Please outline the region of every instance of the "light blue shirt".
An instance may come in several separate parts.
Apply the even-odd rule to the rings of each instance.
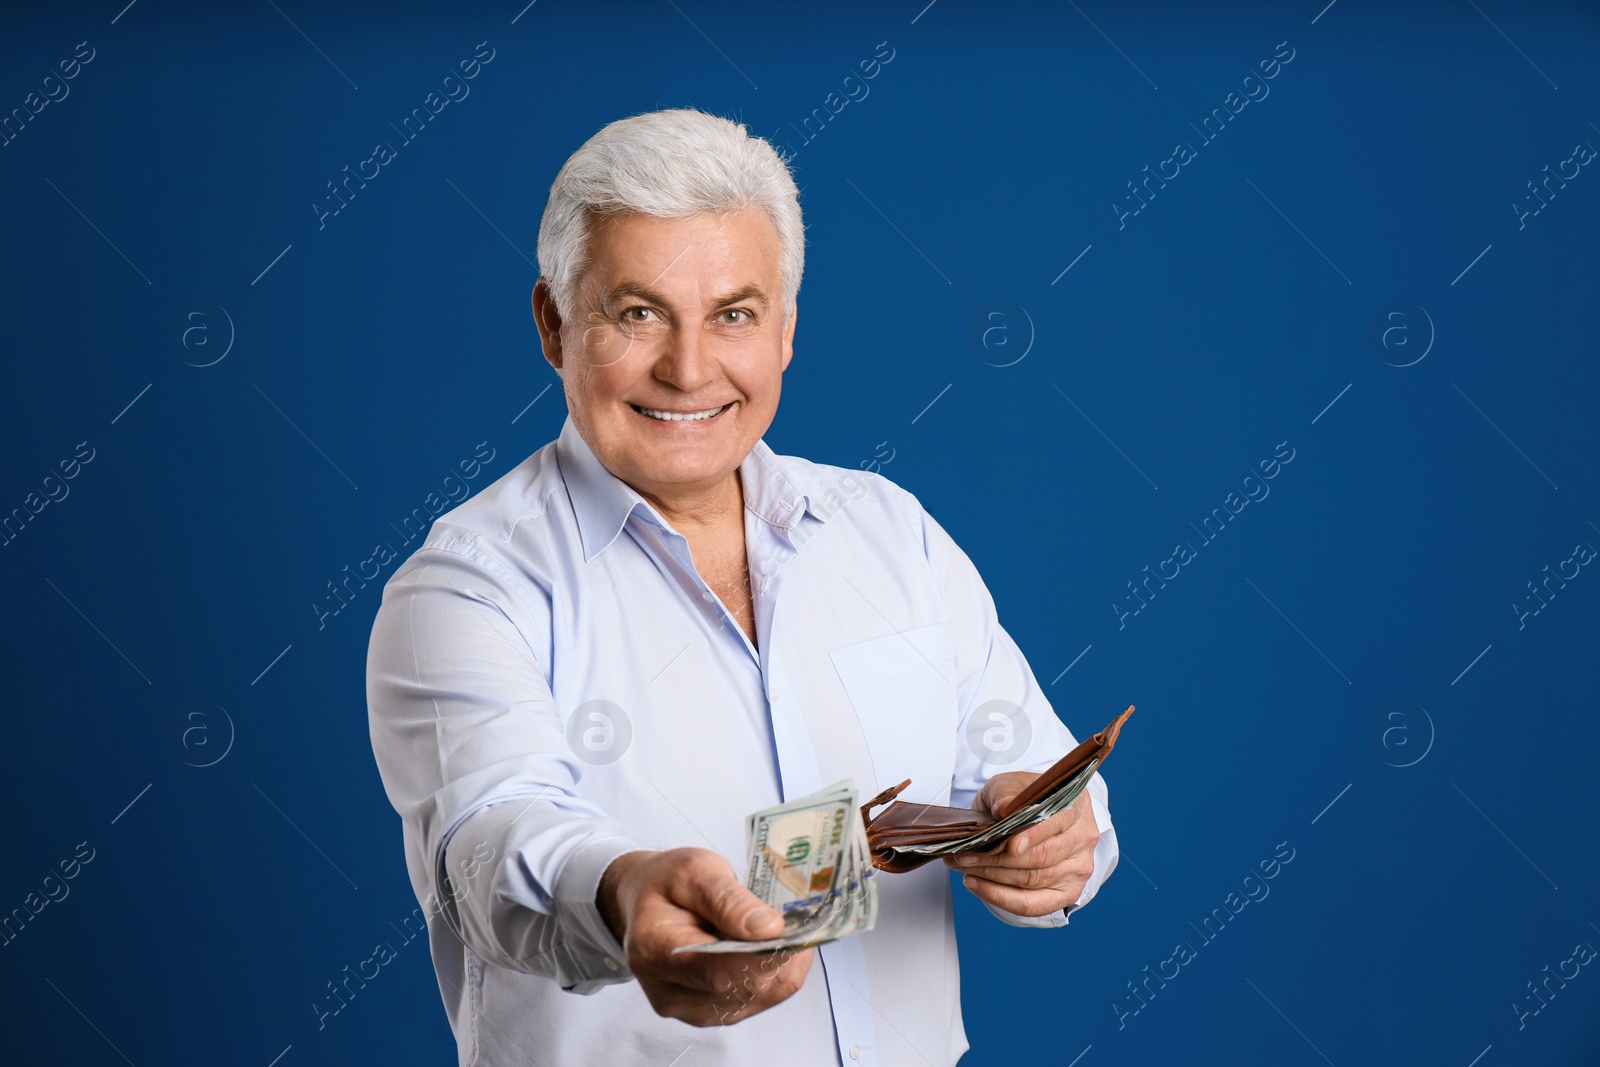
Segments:
[[[698,1028],[654,1014],[594,903],[599,878],[610,861],[630,849],[699,846],[717,851],[742,873],[748,813],[851,777],[863,799],[910,777],[904,800],[967,806],[992,773],[1044,769],[1077,743],[1053,712],[970,560],[909,493],[881,476],[776,455],[760,441],[739,466],[757,639],[754,646],[695,569],[687,543],[652,506],[601,464],[569,419],[555,441],[435,523],[424,544],[388,580],[369,646],[368,697],[373,747],[388,796],[402,819],[410,880],[427,914],[432,955],[463,1064],[643,1064],[748,1065],[952,1065],[965,1050],[949,870],[938,862],[906,874],[877,874],[881,913],[874,931],[822,947],[802,989],[783,1004],[732,1025]],[[1097,774],[1088,789],[1101,835],[1093,875],[1075,907],[1091,898],[1118,861],[1104,785]],[[1071,909],[1035,920],[989,909],[1013,926],[1063,926]]]

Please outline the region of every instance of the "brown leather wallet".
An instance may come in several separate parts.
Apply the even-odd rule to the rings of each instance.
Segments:
[[[1106,727],[1070,751],[1008,802],[1004,809],[992,815],[981,810],[905,802],[894,799],[912,783],[909,779],[877,795],[861,807],[873,866],[893,874],[913,870],[940,856],[997,847],[1025,827],[1041,821],[1071,793],[1073,798],[1085,787],[1090,774],[1110,753],[1122,726],[1135,709],[1132,704]],[[1009,819],[1016,824],[1007,828],[991,829]],[[872,809],[888,805],[874,817]]]

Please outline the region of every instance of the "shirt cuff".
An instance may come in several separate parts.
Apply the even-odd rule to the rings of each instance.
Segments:
[[[1096,846],[1094,868],[1078,900],[1063,911],[1063,924],[1072,913],[1087,904],[1097,893],[1101,886],[1114,870],[1120,858],[1120,851],[1115,829],[1111,822],[1106,802],[1104,785],[1093,789],[1099,779],[1097,774],[1088,791],[1092,809],[1100,835]]]
[[[606,869],[621,855],[640,850],[640,846],[625,838],[608,836],[590,840],[578,849],[564,865],[553,895],[553,909],[560,925],[582,943],[593,947],[594,953],[584,953],[587,959],[571,961],[580,980],[564,989],[581,995],[589,995],[608,985],[632,980],[633,975],[627,964],[625,951],[600,912],[596,897],[600,881]]]
[[[1026,916],[1008,911],[986,901],[982,902],[993,915],[1012,926],[1031,928],[1056,928],[1067,925],[1067,915],[1071,909],[1061,909],[1042,916]]]

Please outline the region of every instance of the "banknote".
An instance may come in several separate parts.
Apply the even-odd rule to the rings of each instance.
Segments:
[[[871,930],[877,919],[877,891],[854,781],[846,780],[812,794],[750,814],[746,821],[746,884],[750,891],[783,916],[785,929],[778,937],[758,941],[721,940],[680,947],[675,952],[691,951],[717,953],[769,952],[813,946]]]
[[[931,844],[897,846],[897,851],[911,854],[937,856],[992,849],[1023,830],[1046,820],[1069,807],[1085,789],[1100,761],[1092,760],[1040,801],[1026,806],[968,836]]]

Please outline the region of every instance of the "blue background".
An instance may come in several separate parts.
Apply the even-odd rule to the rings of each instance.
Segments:
[[[83,841],[94,858],[0,948],[8,1055],[23,1063],[453,1063],[454,1050],[425,946],[416,941],[320,1032],[310,1005],[416,907],[369,745],[362,671],[378,582],[320,625],[315,604],[483,441],[496,451],[475,491],[556,435],[565,412],[527,310],[537,222],[559,163],[608,120],[685,104],[736,117],[793,153],[810,239],[794,360],[772,446],[850,468],[879,457],[972,555],[1062,719],[1081,733],[1138,704],[1107,775],[1124,861],[1092,906],[1056,935],[1005,928],[958,891],[969,1063],[1592,1064],[1600,1060],[1600,975],[1592,965],[1539,1001],[1527,987],[1600,938],[1595,794],[1598,577],[1585,566],[1539,610],[1527,585],[1600,540],[1593,315],[1600,178],[1586,165],[1535,216],[1528,184],[1599,138],[1600,16],[1577,5],[1310,3],[1260,5],[728,5],[692,0],[600,8],[558,0],[439,5],[109,3],[0,15],[0,111],[10,115],[83,40],[95,57],[0,149],[6,216],[0,514],[11,515],[85,441],[95,457],[0,548],[8,726],[0,790],[8,814],[0,915],[22,907]],[[494,60],[345,207],[318,222],[327,184],[363,158],[482,41]],[[1294,57],[1209,144],[1193,128],[1283,42]],[[1208,543],[1193,529],[1284,441],[1295,457]],[[1295,858],[1208,943],[1195,928],[1285,841]],[[1135,215],[1128,187],[1181,140],[1197,155]],[[1187,540],[1197,555],[1142,607],[1128,587]],[[883,41],[894,55],[837,115],[827,98]],[[1130,990],[1183,942],[1197,953],[1165,987]]]

